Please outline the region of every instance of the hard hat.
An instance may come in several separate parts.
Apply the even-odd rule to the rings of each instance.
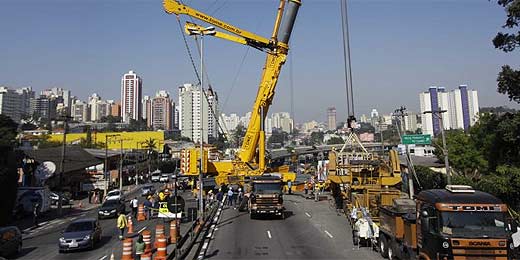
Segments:
[[[243,189],[239,188],[238,187],[238,191],[241,191]]]
[[[209,193],[212,193],[214,191],[210,190]]]

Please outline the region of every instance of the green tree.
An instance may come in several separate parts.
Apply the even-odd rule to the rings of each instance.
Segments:
[[[416,179],[414,177],[414,186],[418,191],[421,186],[422,190],[433,189],[437,189],[444,188],[446,184],[446,178],[444,174],[436,172],[425,166],[415,165],[414,168],[418,178],[420,182],[420,185],[418,184]]]
[[[310,138],[310,145],[321,145],[323,142],[324,137],[324,133],[322,132],[312,132]]]
[[[338,144],[342,144],[346,142],[340,137],[334,136],[330,138],[327,142],[328,145]]]
[[[3,156],[0,156],[0,190],[2,190],[2,196],[0,196],[0,203],[2,206],[0,210],[0,226],[4,226],[7,225],[11,217],[17,192],[17,183],[18,179],[17,168],[17,163],[20,159],[13,150],[16,143],[16,139],[18,124],[11,119],[10,117],[0,114],[0,154]]]
[[[1,114],[0,115],[0,146],[11,147],[13,147],[15,143],[16,139],[18,124],[9,117],[5,115]]]
[[[232,134],[232,142],[235,148],[236,147],[240,147],[241,143],[241,139],[244,138],[246,129],[242,123],[239,123],[237,127],[235,129]]]
[[[499,74],[497,79],[498,83],[498,93],[507,94],[510,100],[520,103],[520,70],[516,70],[507,65],[503,65],[502,70]],[[520,0],[497,0],[497,3],[505,9],[507,16],[505,23],[502,27],[505,29],[514,30],[519,26],[520,20]],[[492,41],[495,48],[499,49],[507,53],[513,51],[520,46],[520,31],[514,32],[516,33],[499,32]]]

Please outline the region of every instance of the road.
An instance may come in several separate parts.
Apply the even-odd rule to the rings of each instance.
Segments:
[[[224,210],[218,224],[217,229],[206,253],[206,259],[369,259],[382,259],[378,253],[368,248],[354,248],[352,243],[351,230],[345,216],[339,216],[329,205],[328,201],[315,202],[298,195],[286,195],[283,200],[288,213],[286,219],[280,219],[264,218],[251,220],[247,212],[239,212],[230,207]]]
[[[97,209],[93,209],[71,219],[54,220],[52,224],[45,230],[40,231],[38,235],[30,236],[23,241],[23,249],[21,254],[15,259],[36,259],[40,260],[47,259],[90,259],[94,260],[105,259],[109,260],[113,252],[116,259],[120,258],[122,250],[122,241],[118,240],[119,231],[116,227],[116,219],[106,219],[100,220],[102,231],[102,237],[101,242],[97,244],[94,250],[77,251],[68,253],[58,253],[58,241],[62,232],[70,221],[77,218],[97,218],[98,213]],[[163,223],[163,219],[155,219],[139,222],[133,220],[135,232],[145,229],[152,231],[152,237],[154,237],[156,224]],[[127,199],[137,197],[140,199],[140,203],[145,199],[140,196],[140,189],[125,195]],[[189,226],[189,223],[183,223],[181,226],[181,235],[183,232],[183,228]],[[169,225],[165,225],[166,233],[168,234]],[[127,212],[130,212],[130,208],[127,202]],[[157,189],[162,184],[155,184]]]

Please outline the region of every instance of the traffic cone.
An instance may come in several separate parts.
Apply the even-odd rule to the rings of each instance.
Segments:
[[[130,215],[128,218],[128,230],[127,234],[130,235],[135,232],[134,231],[134,230],[132,218]]]
[[[141,203],[138,207],[138,210],[137,221],[142,221],[146,220],[146,216],[144,212],[144,204]]]
[[[121,260],[134,260],[132,253],[133,245],[132,247],[133,241],[131,238],[128,238],[124,240],[123,245],[122,255]]]

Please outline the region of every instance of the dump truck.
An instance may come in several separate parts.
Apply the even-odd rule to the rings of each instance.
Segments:
[[[268,214],[280,216],[283,220],[284,216],[283,195],[282,191],[283,185],[282,177],[271,174],[264,174],[262,175],[253,177],[250,183],[249,205],[248,206],[251,219],[255,219],[257,215],[264,214]]]
[[[446,260],[451,259],[511,259],[514,247],[510,234],[510,230],[516,230],[516,225],[510,220],[507,207],[501,200],[485,192],[474,190],[471,186],[459,185],[449,185],[444,189],[437,189],[425,190],[416,195],[414,199],[394,199],[392,205],[380,206],[379,250],[382,256],[391,259],[421,259],[425,260],[436,259]]]

